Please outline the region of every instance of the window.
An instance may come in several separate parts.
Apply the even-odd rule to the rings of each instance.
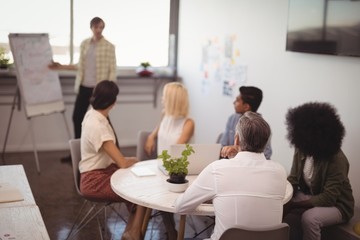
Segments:
[[[49,33],[50,43],[53,46],[54,60],[64,63],[70,62],[69,47],[70,17],[70,1],[59,1],[37,0],[28,1],[22,0],[12,0],[10,1],[6,1],[6,10],[2,9],[0,18],[5,19],[0,26],[0,46],[8,50],[9,50],[8,37],[9,33]],[[9,57],[12,58],[11,53],[9,53]]]
[[[77,0],[59,1],[37,0],[28,1],[20,0],[7,1],[7,11],[2,11],[2,19],[11,19],[11,21],[5,21],[0,27],[0,45],[8,49],[8,34],[17,32],[20,33],[49,33],[50,43],[53,48],[54,60],[65,64],[70,63],[71,59],[70,55],[73,54],[73,62],[77,63],[79,56],[79,47],[81,42],[92,35],[90,27],[90,20],[96,16],[101,17],[105,23],[105,27],[103,35],[116,46],[117,66],[133,67],[138,66],[142,62],[148,61],[155,67],[174,65],[174,54],[176,54],[176,44],[173,39],[176,39],[177,20],[171,20],[170,16],[174,2],[178,4],[178,0],[108,0],[101,2],[93,0]],[[70,21],[71,17],[70,9],[73,2],[73,22]],[[72,25],[73,27],[73,39],[71,40],[70,30]],[[73,53],[69,45],[72,41],[73,45]],[[169,29],[171,25],[173,30]]]
[[[153,0],[149,1],[139,0],[107,0],[103,2],[96,0],[74,0],[74,43],[75,47],[80,46],[80,42],[91,35],[89,23],[94,16],[100,16],[105,22],[105,28],[103,34],[106,38],[116,46],[117,62],[119,66],[138,66],[141,62],[148,61],[154,66],[168,66],[169,24],[170,0]],[[75,62],[78,57],[74,57]]]

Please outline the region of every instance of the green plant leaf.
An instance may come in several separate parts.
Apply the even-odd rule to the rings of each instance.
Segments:
[[[149,62],[141,62],[141,64],[140,65],[145,68],[151,66]]]
[[[164,168],[168,171],[169,175],[179,175],[183,174],[187,175],[188,173],[188,167],[189,163],[187,159],[191,154],[195,152],[190,144],[185,144],[185,148],[182,152],[181,157],[177,158],[173,158],[169,155],[167,150],[163,150],[161,155],[158,156],[158,158],[162,159],[163,164]]]

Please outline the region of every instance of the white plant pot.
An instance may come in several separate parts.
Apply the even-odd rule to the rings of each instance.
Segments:
[[[186,183],[179,184],[177,183],[172,183],[167,180],[166,179],[166,183],[169,191],[174,192],[178,192],[176,193],[183,192],[186,190],[189,185],[189,181],[187,180],[186,179]]]

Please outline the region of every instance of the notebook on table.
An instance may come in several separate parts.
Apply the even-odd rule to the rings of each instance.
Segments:
[[[0,183],[0,203],[13,202],[18,201],[22,201],[25,199],[19,189],[9,183]]]
[[[133,172],[136,176],[140,177],[147,176],[151,176],[156,175],[156,173],[152,171],[152,170],[147,167],[143,166],[135,166],[131,168],[131,172]]]
[[[192,146],[195,153],[192,153],[188,158],[189,163],[188,168],[188,175],[197,175],[208,165],[214,161],[219,159],[220,155],[221,148],[221,144],[189,144]],[[170,146],[168,153],[173,157],[180,157],[182,152],[185,148],[185,144],[176,144]],[[168,175],[168,173],[165,169],[162,164],[162,160],[158,158],[158,165],[160,169],[164,174]]]

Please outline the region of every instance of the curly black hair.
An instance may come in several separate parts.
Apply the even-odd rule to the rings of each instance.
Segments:
[[[308,156],[312,156],[315,158],[325,158],[330,157],[337,153],[340,150],[345,133],[345,129],[335,108],[328,103],[314,102],[310,102],[288,110],[286,117],[286,123],[288,132],[287,137],[291,144],[293,145],[303,153]]]

